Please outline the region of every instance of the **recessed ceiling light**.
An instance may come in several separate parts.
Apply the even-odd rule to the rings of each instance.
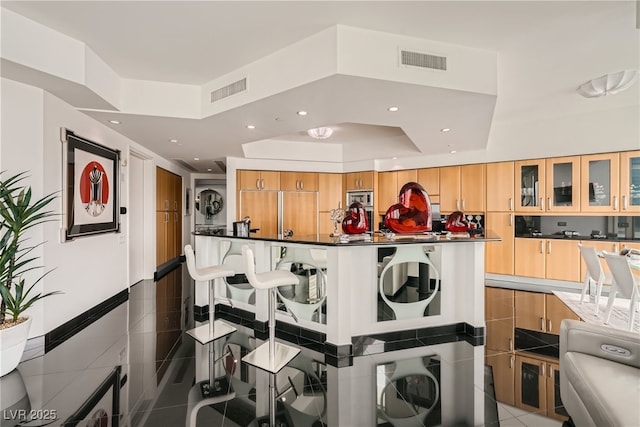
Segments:
[[[397,159],[397,157],[392,157],[393,160]]]
[[[308,114],[307,111],[299,111],[296,113],[300,116],[306,116]]]
[[[452,130],[449,128],[443,128],[439,131],[444,132],[448,132]]]
[[[176,139],[170,139],[169,142],[172,143],[178,143],[178,140]]]
[[[451,149],[450,154],[454,154],[458,151],[455,150],[452,150]]]
[[[121,124],[121,122],[117,120],[109,120],[109,123],[114,124]]]
[[[247,125],[246,128],[249,129],[255,129],[255,125]]]
[[[199,161],[200,159],[198,157],[194,157],[195,162],[196,161]]]
[[[388,108],[388,111],[393,112],[397,112],[399,109],[400,108],[396,106],[392,106]]]
[[[207,171],[210,172],[213,170],[210,168],[208,168]]]

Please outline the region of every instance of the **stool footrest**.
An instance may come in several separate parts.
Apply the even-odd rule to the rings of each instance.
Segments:
[[[241,359],[243,361],[260,369],[273,373],[277,373],[295,357],[297,356],[301,349],[277,342],[275,342],[275,360],[271,361],[269,357],[269,342],[265,342],[250,353]]]
[[[204,324],[195,328],[188,330],[187,333],[195,339],[202,344],[206,344],[213,341],[230,334],[237,330],[235,327],[231,326],[225,322],[220,320],[214,320],[214,336],[212,337],[210,333],[210,327],[209,323]]]

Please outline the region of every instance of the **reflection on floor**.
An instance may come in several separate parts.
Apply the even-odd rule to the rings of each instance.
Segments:
[[[325,363],[323,354],[304,348],[301,354],[275,376],[240,362],[241,358],[262,342],[253,337],[252,330],[237,324],[238,331],[210,345],[201,345],[182,332],[172,349],[168,353],[157,339],[165,330],[157,311],[157,288],[154,282],[143,282],[131,288],[130,299],[43,356],[23,362],[17,371],[0,379],[1,396],[24,396],[11,408],[2,407],[4,414],[12,414],[13,420],[3,420],[2,426],[17,426],[29,409],[44,410],[55,415],[56,425],[101,425],[102,420],[111,419],[111,425],[121,427],[232,426],[269,426],[270,413],[276,413],[276,425],[317,427],[326,425],[344,427],[375,426],[500,426],[560,426],[558,422],[499,404],[494,399],[491,371],[484,367],[484,347],[464,341],[443,342],[415,339],[410,346],[399,346],[391,352],[379,341],[363,344],[352,366],[337,368]],[[213,392],[204,394],[202,384],[210,384]],[[158,360],[158,355],[166,355],[167,360]]]

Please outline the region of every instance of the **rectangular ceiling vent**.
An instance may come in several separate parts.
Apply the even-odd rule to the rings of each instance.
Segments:
[[[237,93],[245,91],[247,88],[247,77],[242,79],[211,92],[211,103],[214,103]]]
[[[185,169],[190,171],[193,172],[197,172],[198,170],[185,161],[181,159],[172,159],[173,161],[174,162],[179,165]]]
[[[405,50],[401,50],[401,65],[415,67],[446,71],[447,67],[447,57],[409,51]]]

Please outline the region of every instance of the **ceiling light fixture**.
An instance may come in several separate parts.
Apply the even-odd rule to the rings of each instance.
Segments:
[[[169,142],[172,143],[178,143],[178,140],[176,139],[170,139]]]
[[[332,136],[333,132],[333,129],[329,127],[317,127],[319,128],[314,128],[307,131],[308,135],[315,139],[326,139]]]
[[[109,123],[119,125],[117,124],[121,124],[121,122],[117,120],[109,120]]]
[[[207,171],[210,172],[213,170],[210,168],[208,168]]]
[[[299,111],[296,113],[300,116],[306,116],[308,113],[305,111]]]
[[[395,112],[399,111],[399,107],[395,106],[392,106],[388,108],[388,111],[391,112]]]
[[[589,98],[600,97],[621,92],[629,88],[636,81],[638,74],[638,70],[625,70],[598,77],[587,82],[578,87],[577,92],[585,97]]]
[[[458,152],[456,150],[452,150],[448,153],[452,154],[456,154]]]
[[[439,130],[442,132],[448,132],[452,130],[449,128],[443,128]]]
[[[194,157],[194,161],[199,161],[200,159],[198,157]]]
[[[246,128],[249,129],[255,129],[255,125],[247,125]]]

